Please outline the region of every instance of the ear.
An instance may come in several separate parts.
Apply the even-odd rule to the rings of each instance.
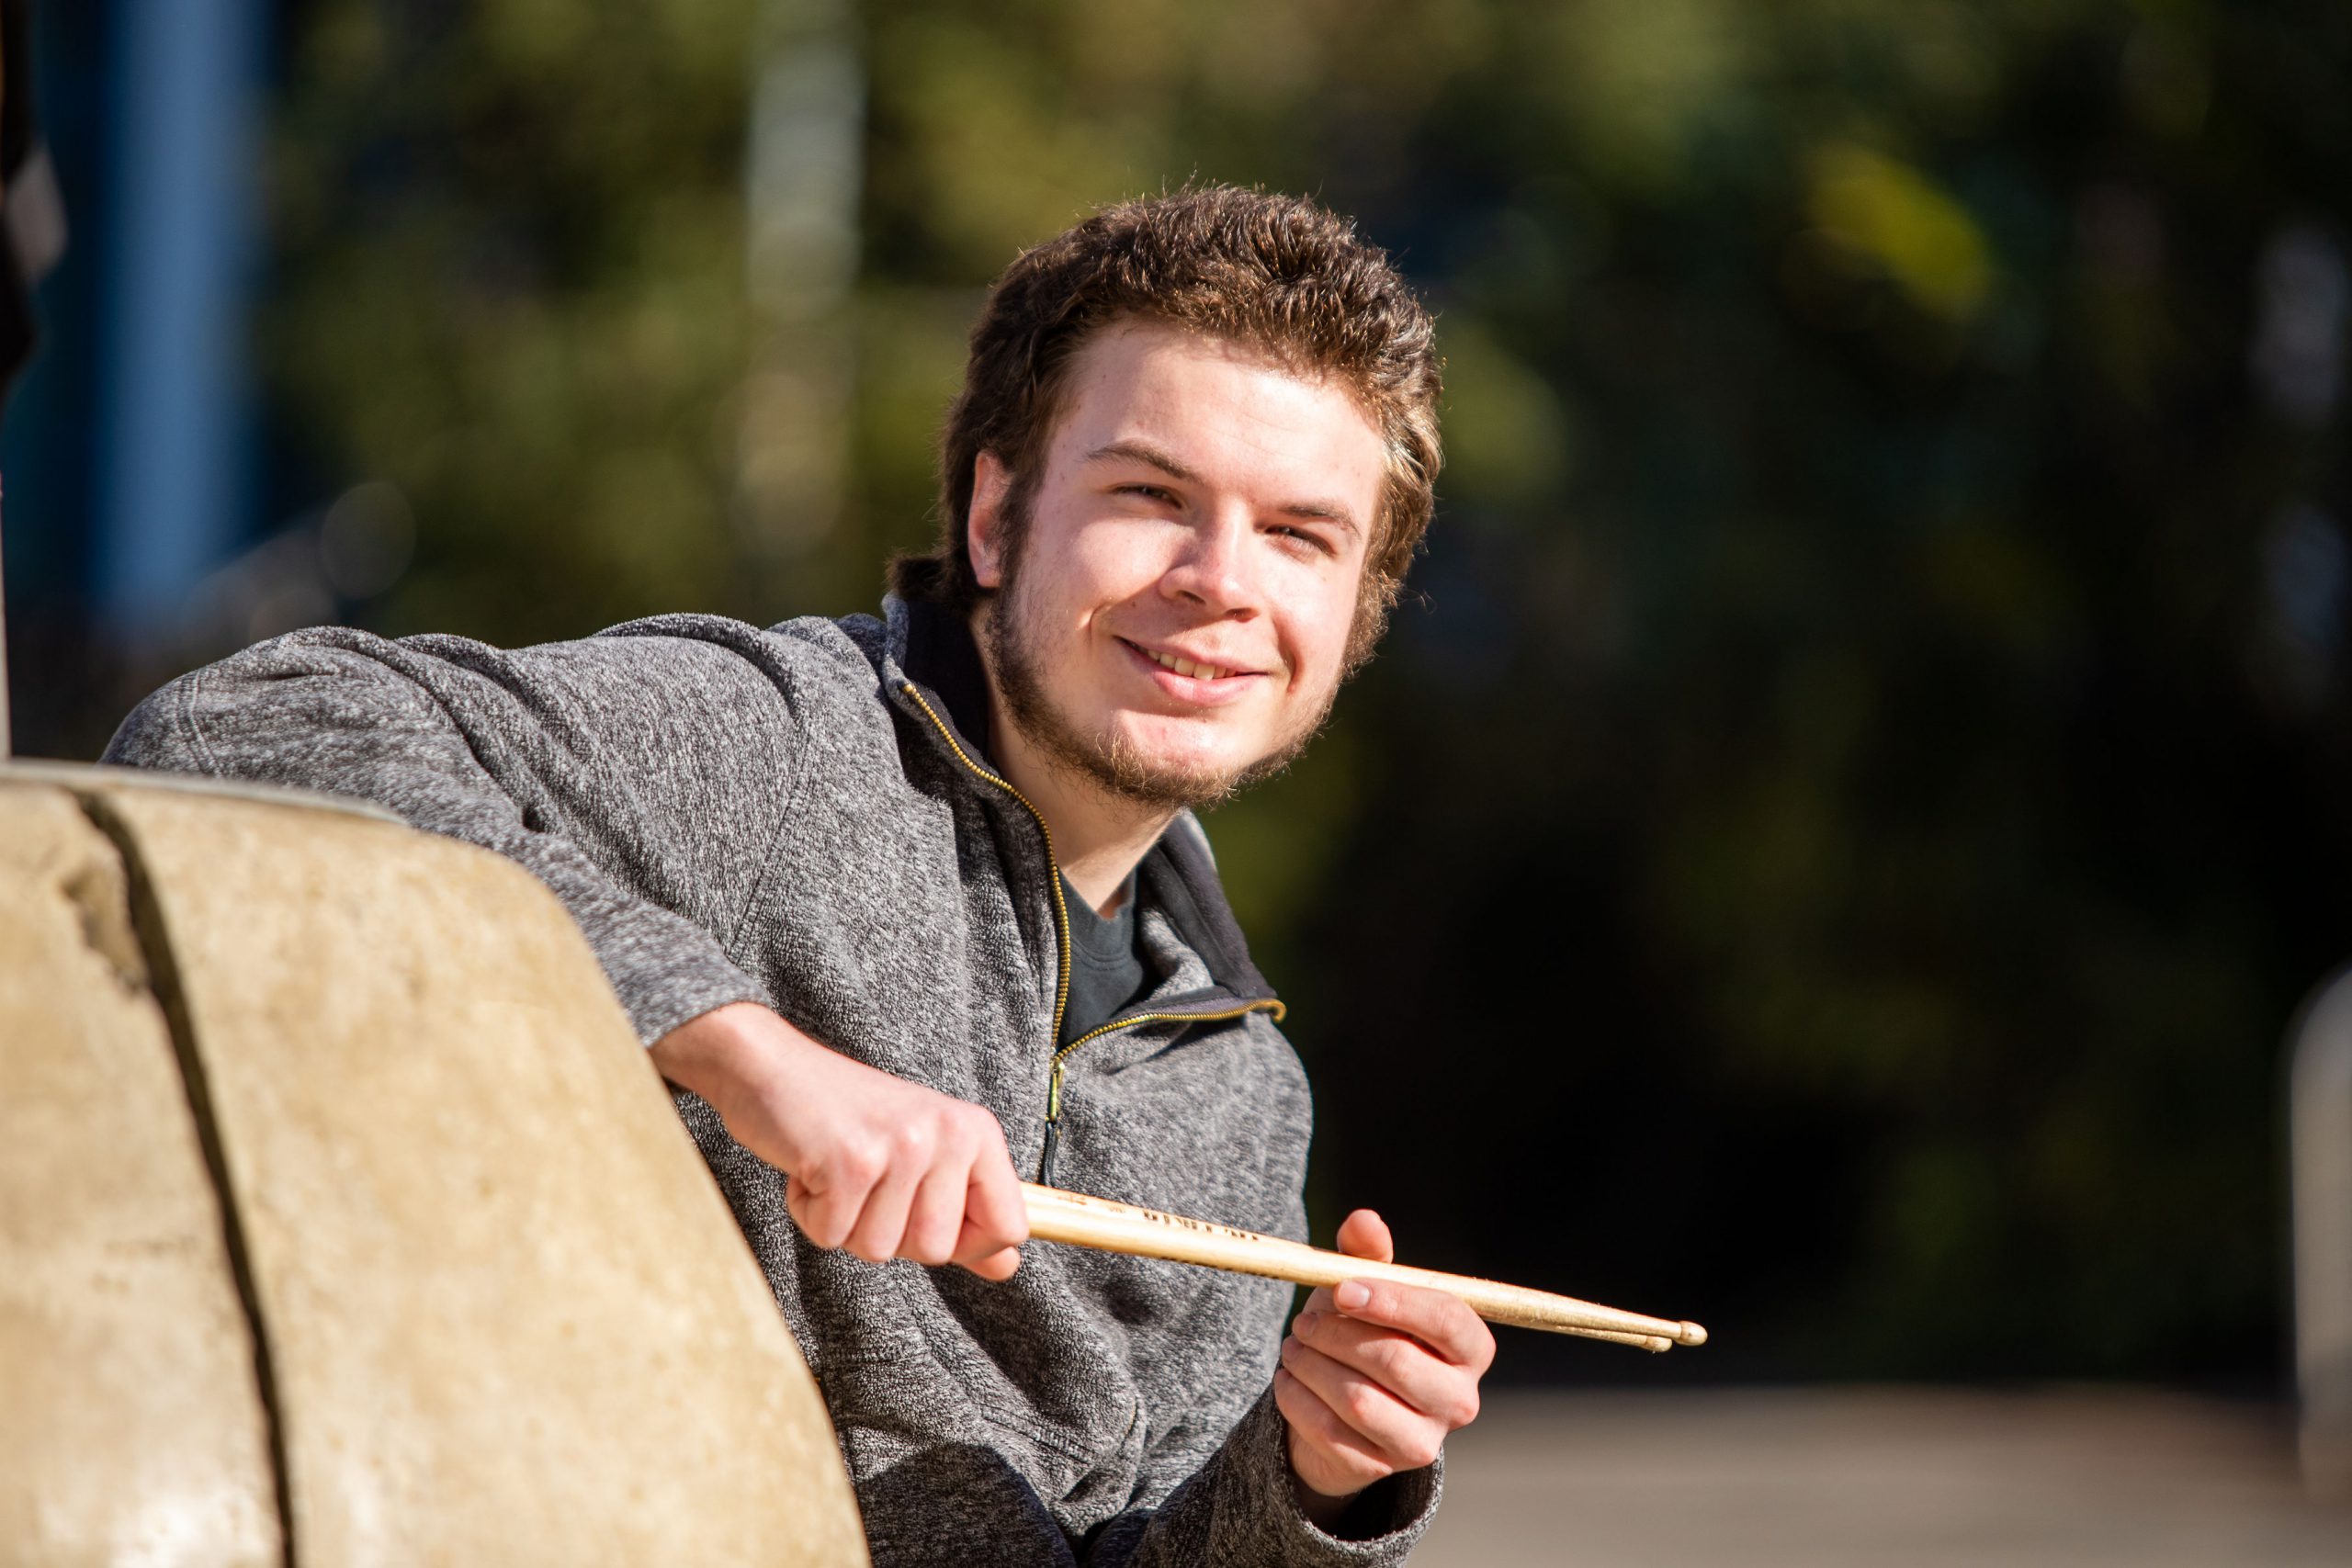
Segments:
[[[967,511],[967,544],[975,581],[982,589],[996,590],[1002,584],[1004,551],[1004,502],[1011,488],[1011,471],[993,452],[983,451],[975,457],[973,488]]]

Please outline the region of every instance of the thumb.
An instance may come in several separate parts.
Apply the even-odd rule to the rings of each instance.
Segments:
[[[1385,1223],[1374,1210],[1361,1209],[1351,1213],[1340,1225],[1336,1237],[1337,1250],[1349,1256],[1384,1262],[1394,1261],[1393,1237]]]

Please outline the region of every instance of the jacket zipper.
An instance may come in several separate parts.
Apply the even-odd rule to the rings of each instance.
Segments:
[[[1056,995],[1049,1041],[1058,1043],[1067,1009],[1070,975],[1069,916],[1050,829],[1037,808],[1011,782],[974,761],[913,682],[902,682],[901,693],[916,704],[961,764],[976,775],[1008,794],[1031,814],[1040,829],[1048,863],[1048,886],[1056,919],[1057,970]],[[1234,1019],[1257,1010],[1272,1010],[1279,1020],[1285,1009],[1278,999],[1269,998],[1217,1012],[1148,1012],[1114,1019],[1053,1050],[1039,1181],[1051,1186],[1057,1144],[1066,1060],[1077,1049],[1108,1033],[1152,1021],[1214,1021]]]

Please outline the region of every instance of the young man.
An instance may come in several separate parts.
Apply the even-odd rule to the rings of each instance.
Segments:
[[[1382,256],[1311,203],[1216,187],[1116,207],[1020,258],[992,290],[944,443],[941,545],[895,567],[884,619],[794,620],[765,631],[712,617],[674,615],[532,650],[323,628],[268,642],[163,689],[128,719],[108,759],[354,792],[522,862],[558,892],[588,936],[739,1218],[827,1395],[879,1563],[1300,1564],[1400,1562],[1434,1507],[1440,1442],[1473,1416],[1492,1338],[1452,1297],[1378,1283],[1318,1292],[1283,1339],[1283,1285],[1026,1240],[1017,1175],[1299,1238],[1309,1115],[1306,1087],[1189,811],[1283,765],[1317,730],[1344,674],[1368,653],[1430,507],[1438,374],[1429,319]],[[1385,1227],[1358,1212],[1339,1238],[1356,1256],[1387,1257]]]

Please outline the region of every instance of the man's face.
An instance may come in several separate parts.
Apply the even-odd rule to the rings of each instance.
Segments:
[[[980,627],[1004,707],[1023,741],[1114,794],[1153,806],[1207,804],[1287,761],[1317,729],[1338,687],[1384,479],[1384,446],[1373,423],[1338,383],[1298,378],[1247,348],[1154,323],[1123,322],[1102,330],[1076,355],[1023,528],[1006,529],[1010,475],[989,455],[979,459],[968,533],[976,578],[997,592]]]

